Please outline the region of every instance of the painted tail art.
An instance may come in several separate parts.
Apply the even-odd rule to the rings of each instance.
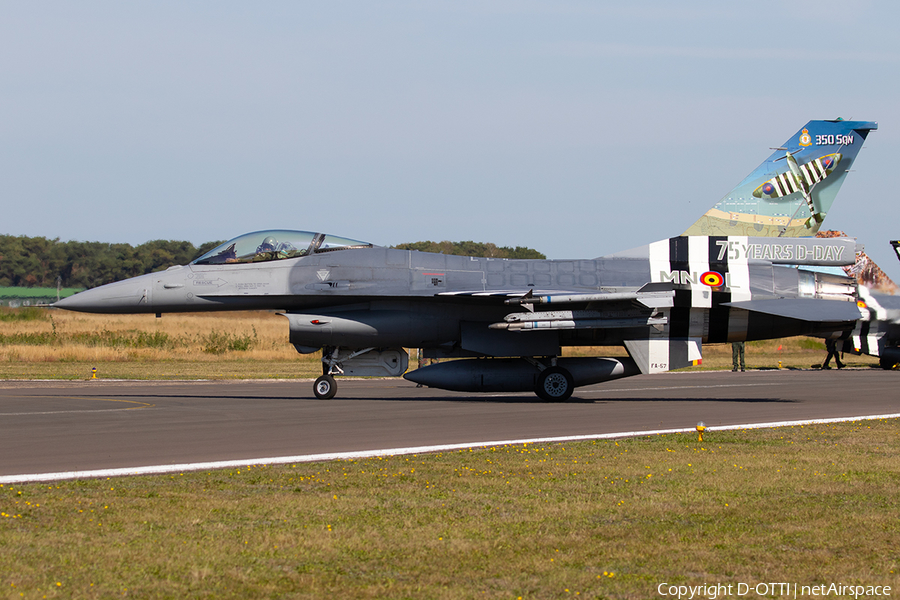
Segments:
[[[767,159],[687,230],[683,235],[745,235],[757,237],[802,237],[815,235],[829,210],[850,168],[854,162],[868,134],[877,128],[877,122],[826,120],[811,121],[781,146],[776,148]]]

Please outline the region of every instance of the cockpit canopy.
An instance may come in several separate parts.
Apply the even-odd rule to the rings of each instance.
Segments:
[[[346,249],[374,247],[369,243],[320,233],[286,230],[265,230],[242,235],[223,243],[190,263],[199,265],[210,264],[250,263],[300,257],[312,254]]]

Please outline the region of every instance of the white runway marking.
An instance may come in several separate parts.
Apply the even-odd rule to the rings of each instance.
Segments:
[[[0,476],[0,484],[54,481],[62,480],[160,474],[190,471],[222,469],[240,467],[372,458],[376,457],[430,453],[496,446],[612,439],[654,435],[695,432],[694,428],[639,431],[497,441],[492,441],[361,451],[224,461],[136,467],[52,473]],[[729,430],[770,428],[805,425],[900,418],[900,413],[890,414],[804,420],[708,427],[707,432]]]
[[[683,386],[648,387],[634,388],[578,390],[577,394],[601,394],[617,392],[636,392],[666,390],[683,389],[703,389],[745,387],[778,386],[783,384],[775,382],[771,383],[751,383],[729,384],[701,385]]]

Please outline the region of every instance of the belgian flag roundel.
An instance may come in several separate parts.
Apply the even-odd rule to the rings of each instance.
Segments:
[[[721,287],[724,283],[724,278],[719,272],[709,271],[702,274],[700,281],[704,284],[710,287]]]

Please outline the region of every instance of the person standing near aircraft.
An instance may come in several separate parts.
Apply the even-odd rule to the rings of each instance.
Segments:
[[[741,341],[736,342],[732,342],[732,346],[733,372],[737,372],[740,365],[740,372],[745,372],[745,342]]]
[[[841,362],[836,345],[836,341],[832,339],[828,339],[825,343],[828,354],[823,364],[822,369],[831,369],[829,364],[833,356],[835,358],[837,369],[842,369],[845,365]]]

